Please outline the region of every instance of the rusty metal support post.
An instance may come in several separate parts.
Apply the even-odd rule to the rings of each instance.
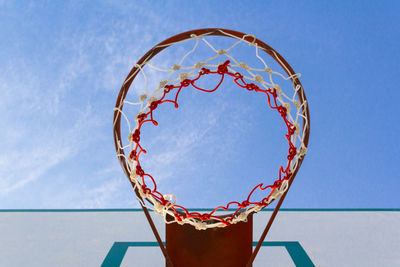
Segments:
[[[176,223],[166,224],[166,246],[167,252],[172,262],[174,267],[201,267],[208,266],[231,267],[242,267],[247,265],[252,253],[253,227],[253,215],[251,214],[247,217],[247,222],[242,222],[222,228],[213,228],[205,230],[197,230],[192,226],[187,224],[181,225]],[[166,267],[171,267],[167,263]]]

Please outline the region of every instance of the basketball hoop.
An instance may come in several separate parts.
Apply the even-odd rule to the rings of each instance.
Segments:
[[[117,155],[124,171],[131,183],[139,200],[147,215],[147,207],[163,216],[166,223],[190,224],[198,230],[224,227],[246,221],[248,216],[261,210],[274,201],[285,195],[300,167],[307,151],[310,123],[308,105],[304,91],[299,79],[300,75],[295,72],[282,56],[269,46],[252,35],[224,29],[200,29],[179,34],[160,43],[148,51],[135,65],[125,80],[120,90],[114,111],[114,138]],[[170,193],[160,193],[157,187],[157,178],[143,169],[140,160],[148,152],[141,144],[141,131],[143,126],[158,125],[157,118],[158,106],[169,105],[179,109],[179,95],[182,90],[197,90],[207,93],[214,93],[223,82],[229,82],[238,87],[266,98],[268,107],[280,117],[286,130],[285,136],[288,147],[285,157],[286,163],[279,167],[277,178],[270,184],[261,183],[254,186],[246,198],[240,201],[230,201],[226,205],[215,207],[212,211],[203,213],[190,211],[186,208],[177,204],[177,197]],[[130,86],[140,72],[147,82],[145,67],[165,74],[165,78],[158,81],[158,87],[150,88],[150,92],[139,96],[137,101],[126,100]],[[186,42],[193,42],[193,48],[182,55],[181,59],[166,68],[157,67],[152,65],[151,61],[155,56],[168,47],[173,47]],[[254,57],[263,67],[253,67],[249,64],[237,60],[231,55],[231,51],[241,45],[249,45],[254,48]],[[195,54],[200,42],[211,49],[212,56],[201,60],[189,65],[184,65],[187,59]],[[207,39],[211,36],[217,36],[221,38],[233,38],[234,43],[227,47],[216,47]],[[124,113],[124,105],[140,105],[140,111],[134,118]],[[210,76],[217,77],[217,82],[209,88],[203,88],[197,83]],[[284,74],[272,69],[264,57],[266,55],[282,67]],[[121,137],[121,117],[126,123],[129,133],[125,138]],[[250,199],[255,191],[265,193],[263,197],[255,201]],[[288,82],[290,86],[282,86],[274,81],[275,76]],[[219,215],[220,211],[229,210],[235,210],[231,215]],[[122,140],[127,139],[129,143],[123,144]],[[145,204],[144,200],[151,204]]]

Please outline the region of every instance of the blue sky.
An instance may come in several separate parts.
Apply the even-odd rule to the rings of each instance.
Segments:
[[[138,206],[131,188],[116,159],[112,136],[112,114],[118,91],[130,69],[145,52],[157,43],[172,35],[191,29],[210,27],[221,27],[253,34],[275,48],[300,74],[310,104],[311,120],[311,136],[308,154],[284,204],[285,208],[399,208],[399,148],[398,140],[400,128],[398,110],[400,79],[398,73],[400,60],[398,50],[400,44],[398,11],[400,5],[395,1],[351,1],[346,2],[324,1],[270,1],[193,1],[151,1],[143,2],[93,1],[82,3],[75,1],[46,1],[26,3],[22,2],[0,1],[0,145],[0,208],[130,208]],[[205,139],[200,136],[193,142],[193,135],[198,135],[211,121],[195,112],[195,124],[181,130],[179,138],[172,140],[160,135],[170,141],[164,152],[174,148],[175,154],[154,154],[153,160],[162,162],[154,170],[167,190],[171,189],[191,207],[213,207],[219,196],[225,201],[225,197],[243,193],[243,178],[256,172],[266,173],[268,163],[262,158],[276,155],[274,150],[268,151],[257,146],[262,138],[256,135],[250,144],[243,142],[253,129],[260,133],[267,130],[268,124],[256,124],[257,120],[249,127],[242,118],[239,125],[230,124],[235,109],[228,107],[228,114],[218,106],[207,106],[207,111],[222,115]],[[197,151],[208,151],[218,145],[218,157],[195,158]],[[235,159],[235,154],[248,155],[246,164],[240,165]],[[238,152],[232,149],[238,142],[243,144]],[[236,128],[230,136],[225,129],[231,126]],[[213,178],[202,184],[201,177]],[[239,177],[230,177],[236,173]]]

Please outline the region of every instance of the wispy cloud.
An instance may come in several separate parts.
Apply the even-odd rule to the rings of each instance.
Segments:
[[[0,143],[2,147],[0,154],[0,197],[6,197],[18,190],[44,179],[57,168],[61,173],[72,164],[67,161],[82,162],[74,167],[76,174],[99,172],[96,168],[92,171],[87,171],[88,165],[92,166],[95,159],[102,157],[98,153],[100,147],[105,147],[104,140],[111,145],[112,109],[117,92],[129,70],[141,54],[153,44],[153,36],[140,27],[128,22],[110,24],[110,31],[98,31],[97,25],[90,25],[84,30],[70,32],[69,29],[63,29],[57,34],[58,38],[52,41],[52,49],[47,51],[42,55],[34,55],[30,58],[17,54],[0,65]],[[100,167],[100,173],[95,174],[99,179],[94,183],[89,179],[83,183],[69,179],[69,184],[64,190],[86,191],[72,201],[70,205],[82,207],[86,206],[99,207],[106,204],[116,188],[126,184],[115,178],[116,172],[120,177],[123,171],[114,169],[112,175]],[[82,161],[80,154],[93,152],[93,158],[86,158]],[[132,43],[125,40],[141,36],[141,42]],[[56,174],[54,179],[59,179],[59,186],[63,184],[62,177]],[[49,205],[37,202],[36,206]],[[31,194],[43,194],[44,192],[31,192]],[[61,192],[54,192],[56,198]],[[69,192],[70,196],[74,196],[74,192]]]
[[[89,132],[95,130],[101,123],[97,114],[93,112],[91,105],[85,102],[83,106],[75,105],[67,100],[69,92],[76,91],[74,87],[80,75],[90,71],[84,57],[77,56],[66,60],[65,65],[57,71],[48,75],[54,80],[44,78],[40,70],[32,68],[32,62],[19,58],[10,61],[1,70],[4,76],[0,77],[0,100],[1,120],[0,124],[2,129],[0,133],[2,150],[0,154],[0,194],[6,194],[25,186],[41,177],[53,167],[74,156],[91,141]]]
[[[88,137],[90,131],[97,126],[97,119],[88,106],[86,111],[82,112],[78,120],[68,129],[58,129],[54,130],[48,129],[41,129],[40,125],[27,125],[25,131],[14,137],[13,147],[7,146],[0,156],[0,194],[6,194],[28,184],[38,179],[53,167],[74,156],[82,149],[86,148],[90,141]]]

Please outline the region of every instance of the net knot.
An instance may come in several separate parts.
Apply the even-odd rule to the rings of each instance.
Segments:
[[[234,74],[235,78],[240,79],[244,78],[242,77],[244,76],[239,73],[239,72],[237,72]]]
[[[218,52],[218,55],[222,55],[227,53],[227,51],[223,49],[219,49],[221,50],[218,50],[217,54]]]
[[[206,68],[202,68],[199,72],[200,75],[209,74],[210,72],[210,70]]]
[[[280,113],[282,117],[286,117],[287,115],[287,111],[285,107],[281,106],[280,105],[277,109],[279,113]]]
[[[141,123],[147,116],[147,114],[143,113],[139,113],[136,117],[136,120],[139,122],[137,123]]]
[[[132,182],[136,182],[138,179],[138,175],[137,177],[136,173],[131,172],[130,175],[130,179]]]
[[[187,73],[180,73],[179,75],[179,79],[182,81],[188,78],[189,76],[189,74]]]
[[[138,129],[136,129],[132,135],[131,137],[133,142],[134,142],[138,143],[140,140],[140,130]]]
[[[151,190],[144,185],[143,184],[140,188],[139,193],[142,198],[147,198],[148,196],[151,191]]]
[[[297,152],[297,148],[293,146],[294,147],[290,147],[289,150],[289,155],[287,156],[288,160],[292,160],[295,156]]]
[[[187,87],[191,84],[191,80],[190,79],[186,79],[182,81],[181,84],[183,87]]]
[[[183,225],[183,222],[184,216],[178,213],[179,212],[174,212],[174,216],[176,220],[177,223]]]
[[[296,107],[296,108],[300,108],[301,104],[300,101],[296,100],[293,101],[293,102]]]
[[[143,169],[142,169],[140,165],[137,165],[136,168],[136,174],[139,176],[143,176],[145,174]]]
[[[274,87],[276,91],[280,94],[282,94],[282,90],[280,86],[278,84],[274,84],[273,87],[273,89]]]
[[[136,155],[137,156],[136,150],[132,150],[129,156],[129,157],[131,160],[136,159]]]
[[[273,185],[274,187],[279,188],[281,186],[282,182],[281,180],[276,180]]]
[[[177,64],[174,64],[172,68],[172,70],[176,71],[182,68],[181,67],[181,66]]]
[[[300,125],[297,123],[294,124],[295,128],[295,134],[298,135],[299,135],[300,131]]]
[[[172,85],[165,85],[164,90],[167,94],[168,92],[169,94],[170,90],[174,89],[174,86]]]
[[[300,146],[299,155],[300,156],[304,156],[307,152],[307,148],[306,148],[302,146],[301,148]]]
[[[270,88],[268,91],[272,94],[274,98],[277,98],[278,95],[276,89],[274,88]]]
[[[272,74],[272,69],[270,67],[266,67],[265,70],[267,73]]]
[[[247,64],[242,62],[240,64],[239,62],[239,67],[244,68],[242,69],[248,70],[249,68]]]
[[[195,64],[194,67],[196,69],[200,68],[206,64],[202,62],[199,62]]]
[[[257,74],[254,78],[255,81],[259,83],[262,83],[263,81],[263,77],[259,74]]]
[[[153,97],[148,98],[147,101],[150,105],[153,101],[157,100],[157,98],[153,96]]]
[[[246,221],[246,220],[248,216],[249,215],[245,212],[243,212],[238,215],[238,220],[242,221]]]
[[[265,197],[267,198],[263,198],[261,202],[261,203],[263,206],[267,206],[269,203],[269,197]]]
[[[163,205],[167,208],[168,208],[173,205],[175,205],[176,201],[176,196],[172,194],[165,194],[163,197]]]
[[[206,230],[207,228],[206,223],[202,222],[197,223],[195,224],[195,228],[198,230]]]
[[[254,90],[259,89],[259,87],[253,83],[250,83],[246,85],[246,89],[249,91],[253,91]]]
[[[145,101],[147,97],[147,95],[146,94],[142,94],[142,96],[141,94],[139,98],[141,102]]]
[[[211,214],[202,214],[201,216],[201,220],[205,221],[209,220],[211,216],[209,215]]]
[[[246,200],[244,201],[238,205],[240,208],[244,208],[248,206],[249,206],[250,202],[249,204],[249,201]]]
[[[228,68],[230,61],[228,60],[226,61],[222,64],[221,63],[218,67],[218,74],[223,74],[228,72]]]
[[[230,217],[226,218],[223,222],[226,226],[228,226],[232,224],[232,219],[233,218]]]
[[[290,112],[291,108],[291,107],[290,103],[285,103],[282,105],[286,108],[287,112]]]
[[[152,110],[156,109],[158,105],[159,105],[161,101],[160,100],[156,100],[152,102],[151,101],[150,108],[149,106],[150,110]]]
[[[292,125],[292,126],[288,128],[288,133],[289,135],[293,135],[296,131],[296,129],[297,129],[295,125]]]
[[[163,205],[157,201],[155,201],[154,206],[154,210],[157,214],[161,214],[163,213],[163,209],[164,209]]]
[[[161,81],[159,84],[159,88],[161,88],[165,87],[165,85],[169,82],[165,80],[166,81]]]

